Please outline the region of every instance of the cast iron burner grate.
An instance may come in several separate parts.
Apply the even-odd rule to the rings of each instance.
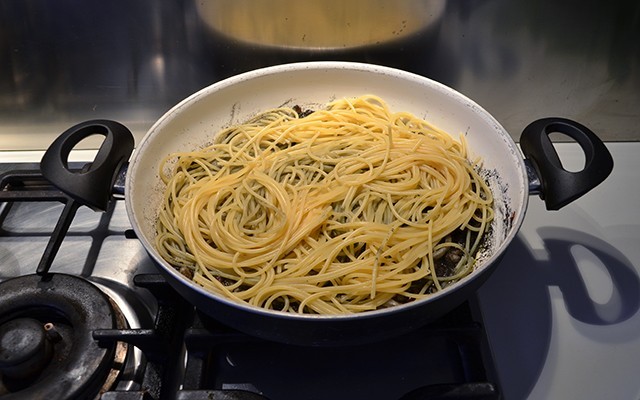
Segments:
[[[473,300],[467,302],[435,322],[400,337],[367,345],[343,347],[299,347],[266,341],[236,331],[199,312],[173,290],[160,274],[141,274],[134,277],[134,284],[152,294],[158,305],[154,324],[136,329],[93,329],[92,336],[101,347],[111,348],[117,343],[126,343],[140,349],[145,357],[140,385],[132,389],[117,390],[117,384],[102,394],[102,400],[150,400],[173,399],[245,400],[264,399],[278,400],[295,399],[390,399],[411,400],[434,399],[465,399],[488,400],[500,399],[493,364],[484,329],[475,316]],[[60,201],[65,206],[36,272],[40,276],[46,275],[78,207],[72,200],[46,182],[36,171],[23,171],[0,175],[0,202],[29,201]],[[132,231],[126,231],[125,237],[136,238]]]

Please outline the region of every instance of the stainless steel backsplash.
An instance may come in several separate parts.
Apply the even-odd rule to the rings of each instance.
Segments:
[[[447,84],[475,100],[495,116],[516,140],[527,123],[544,116],[562,116],[581,121],[607,141],[640,140],[640,2],[633,0],[533,0],[525,1],[503,0],[326,0],[322,3],[287,0],[114,0],[110,1],[80,0],[0,0],[0,150],[43,149],[66,128],[85,119],[102,118],[115,119],[129,126],[139,140],[155,120],[184,97],[218,80],[255,68],[288,62],[318,60],[343,60],[369,62],[405,69]]]

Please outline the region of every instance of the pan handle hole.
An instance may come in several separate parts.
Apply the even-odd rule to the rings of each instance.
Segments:
[[[96,150],[100,148],[106,138],[104,134],[97,132],[86,137],[81,140],[74,146],[73,150]]]
[[[561,162],[562,166],[566,171],[573,172],[578,172],[584,169],[586,165],[586,157],[583,151],[573,152],[562,151],[565,149],[569,149],[570,146],[580,146],[572,137],[561,132],[550,132],[548,135],[550,139],[554,144]]]
[[[95,152],[102,146],[107,136],[99,132],[96,132],[78,141],[73,147],[66,160],[64,160],[67,165],[72,162],[77,161],[85,161],[89,159],[93,160],[95,156]]]

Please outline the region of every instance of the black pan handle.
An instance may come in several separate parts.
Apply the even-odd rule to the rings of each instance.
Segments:
[[[43,176],[62,191],[78,202],[95,210],[106,211],[111,198],[112,188],[118,172],[122,165],[127,162],[134,148],[134,138],[130,131],[123,125],[117,122],[108,120],[91,120],[73,126],[58,137],[46,151],[41,161],[40,166]],[[95,134],[105,136],[104,140],[96,155],[95,159],[81,170],[70,170],[68,164],[68,158],[71,151],[81,140]]]
[[[523,154],[534,166],[542,185],[540,195],[544,201],[548,210],[557,210],[585,194],[606,179],[613,169],[613,158],[604,144],[590,129],[579,123],[566,118],[543,118],[533,122],[524,129],[520,139],[520,144]],[[566,134],[577,142],[581,147],[585,155],[585,166],[582,170],[575,172],[565,170],[548,135],[555,132]]]

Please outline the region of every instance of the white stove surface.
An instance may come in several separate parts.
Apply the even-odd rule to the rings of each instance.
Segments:
[[[640,143],[608,143],[615,162],[613,173],[605,182],[573,203],[558,211],[547,211],[542,200],[532,196],[523,226],[499,266],[479,292],[479,302],[496,362],[501,389],[505,399],[640,399],[640,381],[637,377],[640,370],[640,199]],[[562,143],[556,146],[564,165],[575,170],[584,159],[578,145]],[[0,152],[0,163],[38,161],[42,152]],[[69,161],[93,159],[91,152],[76,152]]]
[[[480,304],[505,399],[640,399],[640,269],[640,143],[608,143],[608,147],[614,158],[614,170],[604,183],[560,211],[547,211],[542,200],[532,195],[524,223],[500,265],[479,292]],[[565,167],[572,168],[585,160],[577,144],[557,144],[556,148]]]

